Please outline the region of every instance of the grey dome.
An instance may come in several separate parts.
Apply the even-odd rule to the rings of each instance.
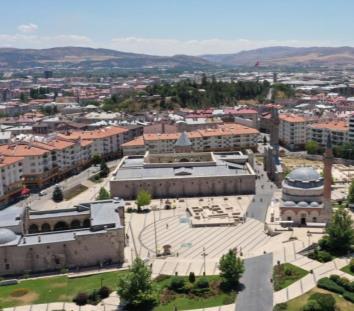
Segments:
[[[298,168],[290,172],[291,173],[287,176],[287,180],[288,179],[296,181],[307,182],[316,181],[322,178],[318,172],[314,169],[311,167],[300,167],[302,168]]]
[[[14,232],[8,229],[4,228],[0,228],[0,245],[2,244],[6,244],[15,240],[17,236],[16,235]]]
[[[319,203],[317,202],[311,202],[310,205],[312,207],[319,207]]]
[[[296,205],[294,201],[285,201],[284,204],[284,206],[288,207],[292,207],[296,206]]]
[[[307,207],[308,205],[308,203],[304,201],[302,201],[298,203],[298,206],[301,207]]]

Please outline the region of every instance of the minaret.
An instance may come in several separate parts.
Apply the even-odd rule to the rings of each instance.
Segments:
[[[328,217],[328,221],[330,220],[332,211],[331,206],[331,196],[332,178],[332,174],[333,154],[331,136],[331,134],[328,134],[327,138],[326,147],[323,158],[324,164],[324,171],[323,169],[324,177],[324,187],[323,200],[326,217]]]
[[[273,154],[276,164],[279,164],[279,125],[280,123],[278,109],[274,107],[273,107],[271,111],[271,116],[272,120],[271,121],[272,126],[270,132],[270,144],[273,148]]]

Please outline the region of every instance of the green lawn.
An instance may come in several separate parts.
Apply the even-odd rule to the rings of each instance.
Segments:
[[[274,266],[273,271],[273,279],[274,291],[278,291],[289,286],[290,285],[308,274],[309,272],[300,268],[289,263],[285,263],[283,264]]]
[[[66,276],[51,277],[33,280],[25,280],[16,285],[0,286],[0,308],[17,306],[21,305],[30,304],[46,303],[58,301],[66,301],[71,302],[75,295],[80,292],[90,292],[94,289],[99,289],[101,286],[101,277],[103,285],[110,287],[112,290],[116,290],[117,277],[123,273],[125,273],[123,270],[119,272],[109,272],[86,277],[74,278],[69,278]],[[20,290],[24,290],[25,295],[19,297],[15,297]]]
[[[350,265],[348,265],[344,267],[340,270],[342,271],[349,274],[354,276],[354,271],[353,273],[350,269]]]
[[[81,193],[87,190],[89,188],[84,185],[80,184],[69,189],[64,192],[64,199],[66,200],[70,200]]]
[[[235,302],[236,297],[236,293],[234,291],[230,292],[224,292],[220,291],[218,294],[207,297],[190,296],[186,294],[176,294],[176,298],[170,302],[165,304],[160,304],[153,309],[153,311],[170,311],[175,309],[176,306],[178,310],[184,310],[197,309],[211,307],[219,306],[227,304],[231,304]],[[171,278],[166,278],[161,281],[155,281],[154,284],[155,289],[161,294],[164,288],[168,286]],[[217,282],[221,280],[219,276],[206,276],[210,284],[213,282]],[[188,277],[183,277],[186,281],[188,284]]]
[[[286,310],[289,311],[302,311],[304,306],[307,302],[309,297],[314,293],[318,292],[321,293],[325,293],[333,295],[336,301],[336,305],[340,311],[350,311],[354,310],[354,304],[353,304],[341,297],[341,296],[331,292],[316,287],[312,290],[294,299],[287,302],[287,306]]]

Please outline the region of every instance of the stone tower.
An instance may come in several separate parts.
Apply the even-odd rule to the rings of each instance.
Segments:
[[[333,154],[331,136],[329,133],[327,137],[326,147],[323,158],[324,163],[324,167],[323,171],[324,175],[324,187],[323,200],[325,212],[328,216],[328,220],[330,220],[331,214],[332,213],[331,206],[331,198],[332,176]]]
[[[271,116],[272,122],[271,120],[270,139],[270,146],[273,147],[273,153],[276,164],[279,164],[279,127],[280,121],[279,116],[278,109],[273,107],[271,111]]]

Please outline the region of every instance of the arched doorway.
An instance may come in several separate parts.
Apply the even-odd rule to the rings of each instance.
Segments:
[[[81,228],[80,227],[81,225],[79,220],[75,219],[71,221],[70,227],[73,229]]]
[[[30,225],[28,230],[30,234],[37,233],[39,232],[39,229],[37,225],[36,224],[32,224]]]
[[[66,230],[68,229],[68,225],[67,223],[63,221],[59,221],[59,222],[55,224],[54,229],[54,231],[59,231]]]
[[[90,219],[85,219],[83,222],[83,227],[90,227],[91,226],[90,221]]]

